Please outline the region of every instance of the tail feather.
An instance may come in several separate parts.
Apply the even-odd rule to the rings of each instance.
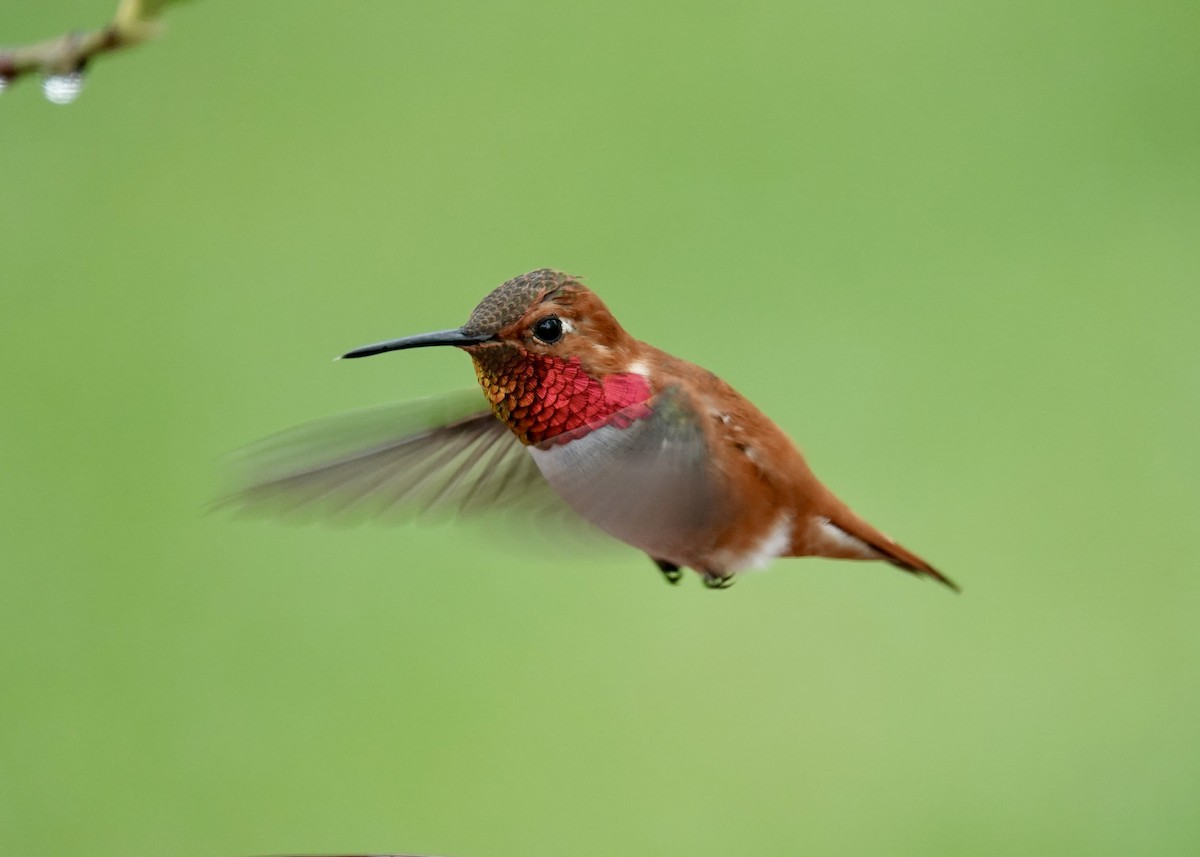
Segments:
[[[886,543],[870,543],[873,549],[882,554],[889,563],[901,569],[919,576],[928,576],[952,589],[956,593],[961,592],[961,588],[954,582],[924,560],[897,543],[890,541]]]
[[[960,587],[924,560],[875,528],[844,507],[833,514],[829,514],[818,518],[819,526],[835,528],[848,537],[864,544],[880,558],[901,569],[918,576],[927,576],[945,585],[956,592],[961,592]],[[829,552],[818,550],[816,554],[845,557],[850,557],[845,544],[838,544],[836,549]],[[829,542],[839,542],[835,535]],[[858,558],[870,558],[860,553]]]

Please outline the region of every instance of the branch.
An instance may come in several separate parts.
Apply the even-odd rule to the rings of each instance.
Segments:
[[[9,49],[0,49],[0,92],[22,75],[37,73],[43,75],[43,90],[48,99],[57,103],[69,103],[77,96],[82,86],[83,71],[93,57],[139,44],[157,35],[163,29],[157,18],[164,7],[180,0],[120,0],[114,19],[102,29],[85,33],[71,33],[35,44]]]

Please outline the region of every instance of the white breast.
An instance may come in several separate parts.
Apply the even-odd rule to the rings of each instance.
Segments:
[[[528,448],[545,479],[577,513],[613,536],[658,558],[671,559],[692,555],[702,541],[710,536],[717,505],[706,469],[705,448],[689,433],[667,431],[652,418],[642,419],[623,429],[607,425],[566,443]]]

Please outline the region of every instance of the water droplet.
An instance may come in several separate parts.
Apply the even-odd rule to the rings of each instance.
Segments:
[[[43,93],[46,99],[52,103],[63,105],[72,103],[79,95],[83,87],[84,78],[81,72],[51,74],[44,77],[42,83]]]

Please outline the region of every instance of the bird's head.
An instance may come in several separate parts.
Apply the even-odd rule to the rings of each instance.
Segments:
[[[630,396],[650,395],[643,381],[633,393],[605,391],[605,383],[611,378],[637,372],[639,343],[625,332],[598,296],[573,276],[551,269],[538,269],[505,282],[483,298],[462,327],[377,343],[349,351],[344,358],[360,358],[390,351],[429,346],[455,346],[471,354],[479,380],[498,415],[529,443],[550,436],[534,427],[531,432],[523,429],[531,418],[573,407],[584,419],[593,417],[589,403],[602,410],[629,405]]]

